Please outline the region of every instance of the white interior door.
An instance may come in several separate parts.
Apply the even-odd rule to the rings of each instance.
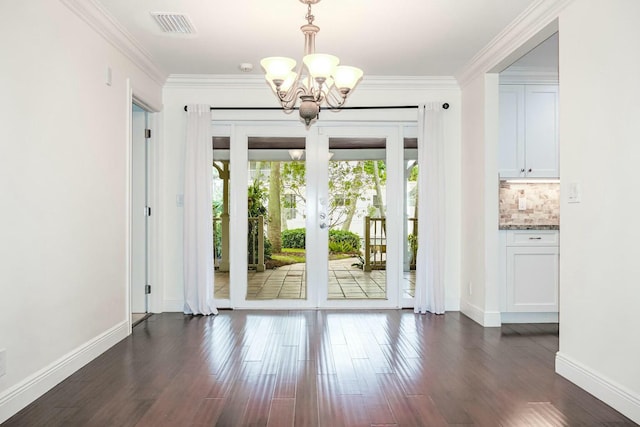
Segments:
[[[148,309],[147,296],[145,290],[148,268],[147,219],[149,213],[147,209],[147,140],[146,135],[148,112],[133,103],[132,114],[132,133],[131,180],[132,186],[131,201],[132,217],[131,234],[131,313],[146,313]]]

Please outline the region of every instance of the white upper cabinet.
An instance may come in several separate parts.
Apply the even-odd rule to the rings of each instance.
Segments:
[[[499,174],[501,178],[523,178],[527,177],[536,178],[555,178],[559,177],[558,162],[558,85],[500,85],[500,94]]]

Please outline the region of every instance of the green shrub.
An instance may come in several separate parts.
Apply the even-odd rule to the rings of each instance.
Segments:
[[[286,230],[282,232],[282,248],[292,248],[305,249],[305,228],[298,228],[296,229]]]
[[[329,244],[329,251],[332,253],[341,253],[352,254],[358,252],[350,243],[346,242],[336,242],[330,241]]]
[[[357,252],[360,248],[360,237],[356,234],[352,232],[332,229],[329,232],[329,239],[330,249],[332,243],[337,244],[343,245],[342,247],[349,250],[341,251],[347,253]]]
[[[329,250],[334,253],[355,253],[359,251],[360,247],[360,237],[351,231],[333,230],[329,230]],[[305,249],[305,228],[298,228],[296,229],[282,231],[282,248],[292,248]]]

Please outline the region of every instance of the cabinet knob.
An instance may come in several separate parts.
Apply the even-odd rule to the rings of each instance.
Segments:
[[[523,168],[519,171],[522,173],[526,172],[525,171],[525,169]]]
[[[532,171],[532,170],[530,167],[528,170],[528,173],[531,173]]]

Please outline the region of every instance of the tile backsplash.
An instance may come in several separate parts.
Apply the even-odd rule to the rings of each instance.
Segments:
[[[499,198],[500,226],[531,226],[542,225],[547,226],[551,225],[555,226],[559,226],[559,194],[560,184],[547,182],[535,183],[528,182],[524,183],[500,181]],[[519,203],[521,198],[526,199],[526,210],[519,210]]]

